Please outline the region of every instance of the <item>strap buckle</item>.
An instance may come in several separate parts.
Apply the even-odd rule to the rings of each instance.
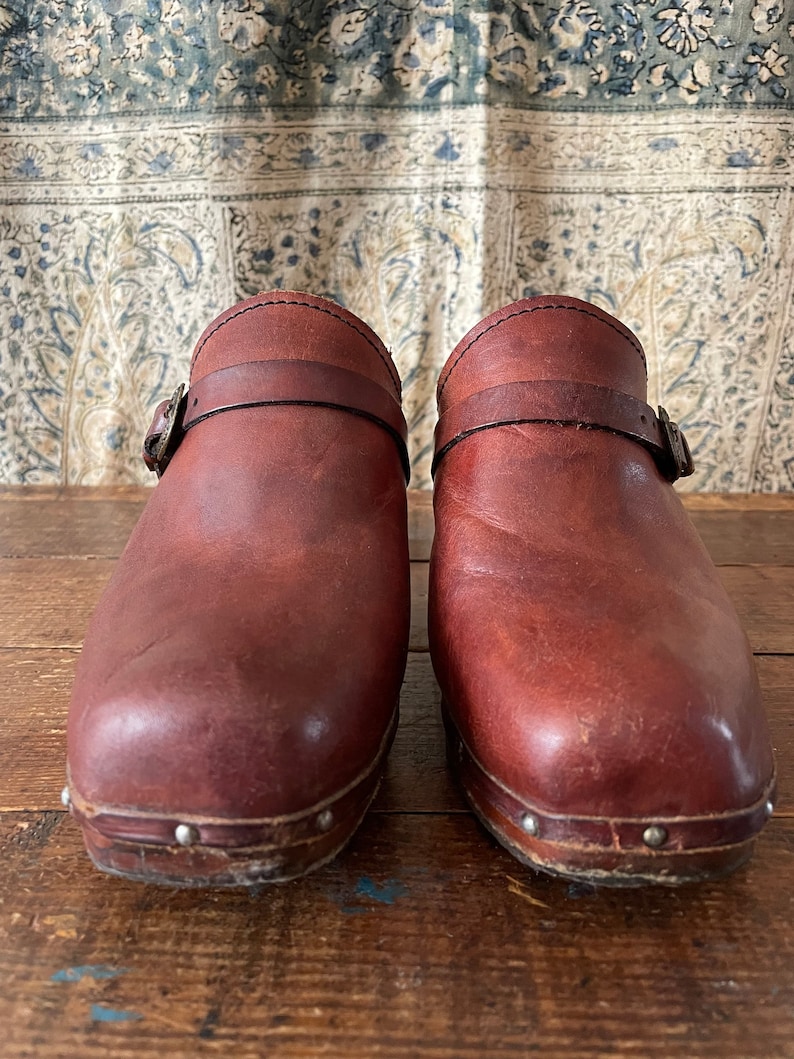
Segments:
[[[181,424],[186,403],[185,384],[179,384],[169,401],[163,402],[158,406],[144,441],[142,455],[146,466],[160,478],[164,472],[178,445],[182,435]]]
[[[661,428],[663,443],[670,459],[671,473],[668,477],[671,482],[675,482],[678,478],[692,475],[694,471],[694,464],[686,438],[678,425],[672,421],[664,408],[659,406],[658,417]]]

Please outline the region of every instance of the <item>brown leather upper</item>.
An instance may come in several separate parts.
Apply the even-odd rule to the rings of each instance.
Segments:
[[[615,429],[616,408],[646,415],[646,360],[636,337],[608,314],[575,298],[531,298],[506,307],[478,324],[452,353],[439,381],[440,443],[434,497],[436,528],[431,564],[429,629],[433,662],[452,720],[484,771],[522,800],[554,815],[634,818],[721,813],[750,806],[763,794],[773,772],[771,749],[750,648],[716,572],[647,438],[631,438],[629,429]],[[528,402],[553,402],[554,415],[526,416]],[[593,425],[575,404],[583,393],[602,421]],[[603,387],[604,408],[593,406],[594,387]],[[568,394],[569,415],[558,414]]]
[[[258,295],[225,312],[206,329],[195,350],[185,413],[204,411],[183,430],[169,462],[120,560],[88,630],[74,688],[68,735],[71,783],[83,800],[95,806],[164,814],[192,813],[224,818],[269,817],[302,811],[337,793],[373,764],[393,719],[406,658],[410,599],[405,480],[400,444],[399,379],[383,346],[361,320],[325,299],[289,292]],[[317,399],[328,392],[330,378],[347,405]]]

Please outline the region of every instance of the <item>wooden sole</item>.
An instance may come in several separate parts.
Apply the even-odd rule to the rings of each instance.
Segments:
[[[635,887],[652,884],[670,886],[721,878],[740,868],[750,858],[756,837],[771,815],[776,786],[774,775],[760,799],[743,811],[697,817],[672,817],[656,819],[572,817],[544,812],[522,801],[485,770],[459,735],[446,706],[442,704],[447,740],[448,761],[468,802],[482,825],[520,862],[546,873],[602,886]],[[664,836],[663,848],[653,848],[644,840],[650,830],[652,839]]]
[[[397,725],[397,710],[372,765],[335,796],[296,814],[258,819],[231,819],[186,813],[173,816],[87,804],[69,783],[69,810],[81,826],[85,847],[94,865],[103,872],[132,880],[180,888],[249,887],[292,880],[331,861],[353,836],[377,792]]]
[[[312,840],[290,843],[286,833],[284,844],[226,848],[198,845],[188,848],[129,842],[108,838],[87,822],[82,823],[83,840],[90,859],[98,869],[111,875],[135,881],[180,888],[204,888],[257,887],[263,884],[286,882],[319,868],[334,858],[352,837],[365,815],[369,802],[377,791],[377,783],[366,802],[352,821],[345,821],[327,833]]]

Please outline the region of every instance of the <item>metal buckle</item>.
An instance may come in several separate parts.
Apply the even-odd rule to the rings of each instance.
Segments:
[[[694,464],[686,438],[678,425],[672,421],[664,408],[659,405],[658,414],[664,443],[671,460],[673,474],[670,480],[675,481],[680,477],[690,476],[694,471]]]
[[[157,433],[151,434],[147,437],[144,447],[144,457],[148,467],[155,472],[158,478],[162,476],[180,439],[181,434],[177,432],[185,396],[185,384],[180,384],[176,389],[166,407],[163,416],[163,428]]]

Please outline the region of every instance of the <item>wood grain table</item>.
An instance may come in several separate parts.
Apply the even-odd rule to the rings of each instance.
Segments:
[[[85,490],[5,487],[0,494],[0,1057],[68,1057],[341,1057],[625,1056],[766,1059],[794,1054],[794,496],[689,497],[686,504],[740,613],[756,654],[778,757],[781,785],[780,803],[751,863],[725,882],[672,890],[608,891],[539,876],[514,861],[481,830],[447,776],[435,683],[427,650],[425,606],[432,519],[429,495],[412,493],[413,619],[401,723],[383,787],[361,830],[338,860],[304,879],[254,892],[174,891],[112,879],[95,871],[83,854],[78,828],[61,809],[66,709],[75,662],[88,616],[143,505],[147,491],[131,487]]]

